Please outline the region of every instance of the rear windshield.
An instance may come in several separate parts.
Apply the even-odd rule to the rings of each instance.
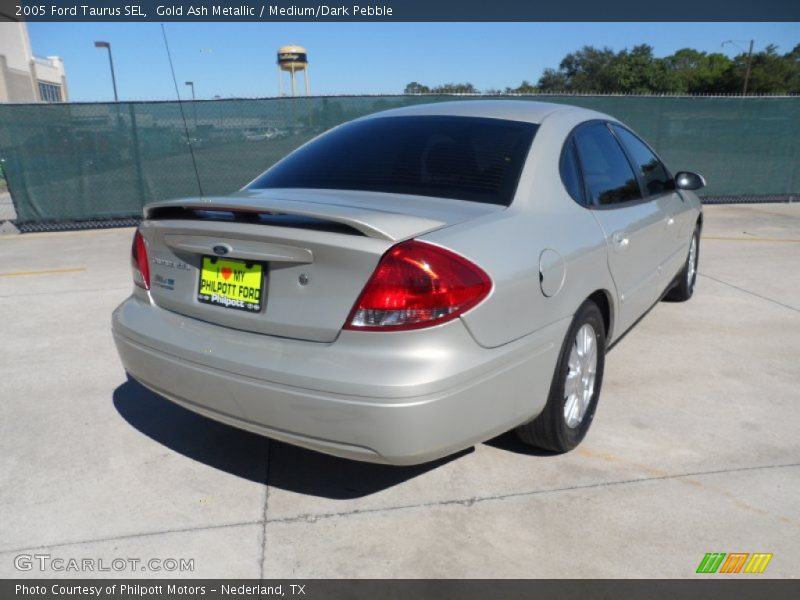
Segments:
[[[275,165],[250,184],[249,188],[301,188],[372,191],[440,197],[503,205],[510,204],[537,125],[523,122],[471,117],[416,116],[372,118],[342,125],[299,149]]]

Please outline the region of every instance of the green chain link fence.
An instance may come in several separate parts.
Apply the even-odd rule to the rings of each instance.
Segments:
[[[23,229],[57,227],[65,223],[137,217],[146,202],[200,193],[188,145],[193,149],[204,195],[226,194],[240,188],[287,153],[320,132],[346,120],[393,107],[455,99],[469,101],[469,96],[359,96],[197,101],[182,103],[189,131],[188,142],[178,102],[0,105],[0,158],[17,213],[16,223]],[[651,143],[673,170],[690,169],[704,174],[708,182],[706,201],[792,200],[800,191],[800,97],[757,97],[536,96],[522,98],[577,105],[605,112],[627,123]]]

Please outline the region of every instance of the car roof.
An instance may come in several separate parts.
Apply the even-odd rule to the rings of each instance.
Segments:
[[[601,113],[578,107],[562,104],[522,100],[460,100],[458,101],[436,102],[415,105],[388,110],[372,114],[364,118],[374,118],[404,116],[456,116],[494,118],[527,122],[539,124],[547,117],[556,112],[565,113],[569,112],[574,116],[588,119],[611,118]]]

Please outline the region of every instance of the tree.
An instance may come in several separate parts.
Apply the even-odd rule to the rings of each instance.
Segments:
[[[746,52],[731,59],[722,53],[708,53],[688,48],[680,49],[673,54],[662,58],[654,57],[652,46],[641,44],[618,52],[607,47],[601,48],[586,46],[565,56],[556,69],[546,68],[536,84],[524,80],[517,88],[505,87],[506,94],[561,93],[706,94],[741,93],[748,60]],[[753,54],[747,93],[760,94],[800,94],[800,43],[788,53],[781,55],[773,44]],[[471,83],[449,83],[430,88],[416,82],[406,85],[405,93],[479,93]],[[500,93],[498,89],[490,93]]]
[[[784,55],[778,54],[776,45],[768,45],[764,50],[753,54],[752,59],[751,72],[748,84],[748,94],[787,94],[800,91],[791,84],[797,81],[798,63],[796,56],[798,52],[798,46],[791,52]],[[732,84],[737,84],[740,92],[746,68],[747,55],[743,53],[734,58],[734,65],[730,73],[733,79]]]
[[[523,80],[519,86],[515,88],[507,87],[504,93],[511,94],[531,94],[536,93],[539,91],[537,87],[526,80]]]
[[[720,53],[713,53],[709,54],[688,48],[684,48],[663,59],[667,66],[678,79],[678,93],[698,94],[709,93],[726,93],[731,91],[727,82],[729,72],[733,65],[733,60]]]
[[[551,68],[546,68],[538,82],[537,87],[539,91],[549,93],[554,93],[567,91],[569,86],[568,78],[566,74]]]
[[[789,83],[789,91],[793,94],[800,94],[800,44],[798,44],[788,53],[784,57],[791,66],[792,64],[792,74]]]
[[[423,94],[430,93],[430,88],[415,81],[410,83],[406,86],[404,90],[404,94]]]
[[[428,93],[441,94],[465,93],[476,94],[480,92],[470,83],[448,83],[437,86],[433,88],[424,85],[415,81],[408,84],[404,90],[404,94],[426,94]]]
[[[679,80],[663,61],[654,57],[652,46],[644,44],[617,52],[607,47],[600,49],[590,46],[585,46],[579,51],[566,55],[560,64],[558,70],[546,69],[538,83],[538,87],[541,91],[554,92],[560,91],[594,93],[670,93],[678,90]]]
[[[581,50],[566,55],[559,65],[558,73],[565,77],[566,91],[577,92],[615,92],[619,91],[614,84],[612,73],[612,69],[616,56],[612,49],[605,47],[600,49],[590,46],[584,46]]]
[[[653,56],[653,50],[651,46],[644,44],[633,47],[630,51],[622,50],[614,56],[609,69],[611,91],[621,93],[649,94],[654,93],[673,93],[679,90],[680,81],[677,76],[670,70],[665,62]]]
[[[471,83],[447,83],[442,85],[434,87],[431,91],[438,94],[452,94],[456,93],[465,94],[474,94],[479,92]]]

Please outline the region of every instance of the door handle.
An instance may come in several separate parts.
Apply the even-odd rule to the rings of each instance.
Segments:
[[[616,247],[621,250],[625,249],[629,244],[629,239],[624,232],[618,231],[613,234],[612,239],[613,242]]]
[[[671,215],[669,215],[666,219],[666,226],[669,227],[673,225],[675,221],[674,217]]]

